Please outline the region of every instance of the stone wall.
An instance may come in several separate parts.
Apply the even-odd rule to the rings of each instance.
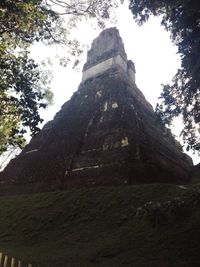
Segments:
[[[117,68],[123,72],[128,73],[128,74],[134,82],[134,74],[132,69],[128,69],[127,66],[127,62],[120,56],[122,55],[118,55],[113,57],[112,57],[101,62],[95,65],[84,71],[83,70],[82,81],[84,81],[90,78],[95,77],[103,73],[108,70],[113,68]]]
[[[115,28],[111,28],[103,31],[93,42],[91,48],[88,52],[87,61],[84,66],[83,69],[82,81],[95,77],[111,69],[116,68],[120,71],[126,73],[130,79],[130,81],[135,82],[135,68],[134,64],[131,60],[127,60],[127,56],[125,52],[123,43],[121,38],[119,35],[119,31]]]
[[[115,72],[113,73],[105,73],[98,77],[81,84],[78,91],[72,96],[71,100],[65,103],[52,122],[48,123],[38,135],[32,139],[30,143],[17,158],[13,159],[0,176],[0,194],[34,192],[64,189],[72,187],[127,184],[160,182],[181,184],[189,181],[189,177],[192,166],[191,160],[185,156],[171,135],[166,135],[163,127],[157,120],[153,110],[149,108],[148,103],[142,95],[137,98],[137,88],[127,80],[127,77]]]
[[[122,41],[117,30],[112,28],[103,31],[93,43],[91,49],[88,53],[88,59],[83,70],[83,81],[70,100],[64,104],[53,120],[47,123],[38,135],[34,137],[21,153],[14,159],[10,163],[0,175],[0,194],[10,194],[57,190],[73,187],[105,185],[117,185],[141,183],[185,183],[189,181],[192,168],[192,160],[182,152],[181,147],[165,127],[160,124],[152,107],[146,100],[143,94],[135,85],[135,67],[132,61],[127,60]]]

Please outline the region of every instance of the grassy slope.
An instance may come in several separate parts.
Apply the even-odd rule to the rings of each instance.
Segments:
[[[0,249],[10,254],[29,262],[38,263],[42,266],[58,267],[88,267],[92,266],[119,267],[123,266],[146,267],[195,267],[200,266],[200,204],[183,214],[169,214],[157,221],[153,217],[153,221],[146,216],[139,218],[135,216],[136,209],[148,201],[165,202],[178,196],[193,194],[190,189],[185,190],[173,185],[144,185],[117,187],[96,188],[73,190],[62,192],[44,193],[24,196],[0,197]]]

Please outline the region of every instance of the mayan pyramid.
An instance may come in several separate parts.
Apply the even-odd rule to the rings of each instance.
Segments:
[[[38,135],[34,137],[21,153],[16,158],[12,160],[0,175],[1,183],[0,192],[6,193],[10,190],[16,193],[58,190],[74,187],[105,185],[120,185],[140,183],[152,183],[156,182],[167,183],[184,183],[188,181],[192,165],[191,159],[183,153],[180,145],[173,137],[168,129],[161,125],[153,109],[135,83],[135,67],[133,62],[127,59],[122,40],[116,28],[110,28],[101,32],[99,36],[94,40],[87,55],[87,61],[83,68],[82,80],[77,91],[73,95],[70,100],[66,102],[52,120],[47,123]]]

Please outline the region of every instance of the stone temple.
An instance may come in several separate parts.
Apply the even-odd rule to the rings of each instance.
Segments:
[[[183,153],[180,145],[173,137],[168,129],[161,125],[153,109],[135,83],[135,67],[133,62],[127,59],[122,40],[116,28],[110,28],[103,31],[93,42],[87,56],[87,61],[83,68],[82,82],[70,100],[66,102],[52,120],[46,124],[38,135],[34,137],[21,153],[14,159],[10,163],[0,175],[0,194],[25,193],[65,189],[73,187],[105,185],[121,185],[141,183],[184,183],[188,181],[193,164],[191,159]]]

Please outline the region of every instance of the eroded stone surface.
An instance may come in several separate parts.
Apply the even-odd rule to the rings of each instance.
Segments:
[[[102,62],[109,58],[119,55],[126,61],[127,61],[127,56],[125,52],[123,43],[118,30],[115,28],[108,28],[110,29],[106,29],[100,33],[100,34],[92,43],[91,48],[88,52],[87,57],[87,61],[85,64],[83,69],[84,71],[90,68],[98,63]]]
[[[121,77],[112,77],[105,75],[85,84],[81,85],[78,92],[74,94],[70,101],[66,102],[52,121],[35,137],[31,141],[18,157],[12,161],[1,175],[1,181],[12,183],[16,191],[23,192],[23,187],[26,192],[33,192],[63,189],[71,187],[89,186],[96,185],[113,185],[139,183],[161,182],[182,184],[188,181],[192,163],[182,152],[179,146],[170,133],[163,128],[159,123],[153,111],[149,111],[143,103],[145,99],[141,102],[133,95],[129,89],[130,84],[126,80]],[[98,91],[101,85],[101,97],[96,97]],[[118,103],[118,108],[112,108],[113,103]],[[32,153],[26,153],[30,151],[35,151]],[[87,98],[83,97],[88,94]]]
[[[192,165],[191,159],[182,152],[180,145],[172,136],[170,132],[160,124],[151,106],[146,100],[142,93],[130,79],[128,72],[120,71],[116,66],[88,80],[81,83],[78,90],[69,101],[64,104],[53,120],[47,123],[39,134],[35,137],[31,141],[16,159],[13,159],[0,175],[0,194],[24,193],[64,189],[72,187],[104,185],[112,185],[161,182],[182,184],[188,181],[190,176]],[[116,47],[111,39],[107,50],[104,46],[96,56],[94,51],[90,52],[88,61],[85,69],[89,68],[103,56],[102,60],[106,59],[107,54]],[[121,41],[118,36],[117,51],[121,53],[123,57],[126,57]],[[97,39],[92,47],[96,49],[100,46]],[[131,66],[130,60],[126,62]]]
[[[120,71],[126,73],[129,78],[132,82],[135,82],[135,68],[134,64],[131,60],[127,60],[127,56],[125,52],[123,43],[118,30],[115,28],[110,28],[103,31],[93,42],[90,50],[88,51],[87,60],[83,68],[83,72],[82,81],[95,77],[111,69],[116,68]]]

